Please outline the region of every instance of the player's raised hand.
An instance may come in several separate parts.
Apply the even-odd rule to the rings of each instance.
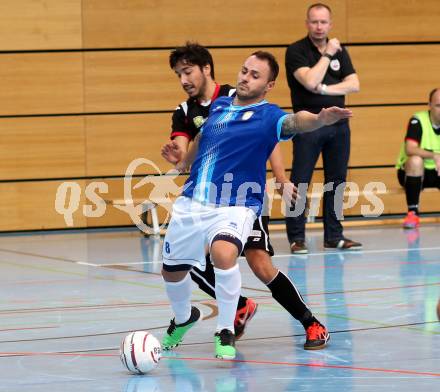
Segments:
[[[161,153],[162,157],[170,163],[175,165],[176,164],[182,160],[184,155],[184,152],[175,141],[170,141],[170,142],[164,145],[161,149]]]
[[[335,107],[334,105],[333,107],[327,108],[322,109],[318,115],[318,120],[321,122],[322,126],[332,125],[333,124],[340,120],[345,119],[352,117],[353,113],[350,109]]]

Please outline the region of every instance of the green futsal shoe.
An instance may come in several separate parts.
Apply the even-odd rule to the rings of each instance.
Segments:
[[[202,314],[200,310],[192,305],[190,318],[184,323],[180,324],[176,324],[174,319],[170,320],[170,325],[167,330],[162,340],[162,346],[163,350],[170,350],[178,346],[182,341],[185,334],[202,318]]]
[[[236,355],[235,342],[235,336],[233,332],[227,329],[224,329],[219,332],[217,332],[214,336],[215,350],[215,354],[216,358],[223,359],[234,359]]]

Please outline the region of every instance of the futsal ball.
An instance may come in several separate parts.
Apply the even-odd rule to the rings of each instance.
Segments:
[[[121,342],[120,351],[120,358],[124,366],[133,374],[144,374],[151,371],[156,368],[160,360],[162,351],[160,342],[150,333],[146,331],[135,331],[126,336]]]

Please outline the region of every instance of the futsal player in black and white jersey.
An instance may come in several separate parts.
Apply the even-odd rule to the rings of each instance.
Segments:
[[[188,95],[188,100],[180,104],[173,113],[171,138],[173,144],[177,145],[179,150],[187,152],[190,143],[196,136],[208,116],[211,104],[217,97],[234,95],[235,89],[228,85],[220,85],[215,82],[214,75],[214,66],[212,57],[208,50],[202,46],[195,43],[188,43],[184,46],[178,47],[170,53],[170,66],[178,77],[182,87]],[[310,310],[304,302],[298,290],[287,276],[272,265],[271,257],[274,253],[269,237],[268,226],[269,218],[268,214],[264,214],[255,221],[253,229],[244,248],[244,254],[249,265],[255,274],[270,290],[274,299],[278,301],[294,318],[300,321],[306,330],[307,338],[304,349],[319,349],[324,348],[329,337],[326,329],[312,314]],[[277,144],[269,159],[276,181],[280,186],[280,193],[289,193],[296,199],[296,189],[286,177],[280,148]],[[252,318],[257,309],[257,304],[251,299],[240,295],[234,324],[236,339],[241,337],[247,322]],[[214,269],[207,254],[206,271],[194,267],[191,271],[192,280],[196,282],[202,291],[215,298],[215,278]],[[171,163],[175,164],[184,158],[176,155],[171,161],[168,153],[165,158]]]

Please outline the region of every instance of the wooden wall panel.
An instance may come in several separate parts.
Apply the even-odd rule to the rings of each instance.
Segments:
[[[354,115],[351,121],[351,150],[349,166],[384,165],[395,164],[402,143],[406,134],[406,130],[408,122],[413,113],[419,110],[424,110],[428,106],[398,106],[396,107],[362,107],[353,109]]]
[[[0,178],[4,180],[72,177],[85,175],[85,148],[84,119],[80,117],[41,117],[36,118],[0,118]]]
[[[0,183],[0,231],[27,230],[33,230],[63,228],[71,227],[66,225],[63,215],[59,214],[55,209],[55,203],[57,190],[62,181],[43,181],[41,182],[28,182]],[[82,213],[82,207],[85,201],[81,196],[78,209],[73,214],[73,227],[86,227],[86,220]],[[83,196],[84,181],[76,181],[81,190]]]
[[[98,227],[118,225],[131,225],[132,221],[129,215],[109,204],[105,205],[104,200],[124,199],[123,179],[96,179],[95,182],[105,182],[109,188],[107,193],[96,191],[99,197],[94,201],[85,198],[85,186],[93,181],[75,181],[79,186],[81,194],[78,208],[73,214],[73,226],[67,226],[63,216],[55,210],[55,201],[57,189],[62,182],[58,181],[27,182],[5,183],[0,184],[0,231],[49,229],[75,227]],[[349,180],[357,183],[362,191],[365,183],[372,181],[384,181],[390,189],[399,189],[394,169],[364,169],[350,171]],[[403,214],[406,209],[404,192],[377,196],[383,201],[385,208],[383,213]],[[435,191],[422,192],[421,205],[421,212],[438,212],[440,203],[440,193]],[[155,185],[153,181],[131,193],[134,199],[146,199]],[[372,202],[361,196],[355,206],[345,211],[345,216],[361,214],[361,205],[370,206]],[[275,199],[272,207],[271,218],[276,219],[283,218],[280,208],[280,199]],[[94,210],[105,206],[98,217],[85,217],[83,209],[87,204]],[[159,207],[159,213],[161,221],[166,217],[167,208]],[[322,182],[322,172],[317,171],[314,177],[314,182]],[[185,179],[185,175],[176,180],[177,185],[181,185]],[[165,186],[170,187],[167,180],[163,184],[155,183],[161,187]],[[134,179],[133,185],[142,179]],[[67,198],[66,207],[71,199]],[[165,195],[169,196],[174,200],[174,195]]]
[[[402,215],[406,214],[407,209],[404,192],[397,194],[392,194],[378,195],[383,204],[383,214]],[[372,202],[361,195],[353,207],[344,209],[344,217],[357,216],[367,216],[372,217],[371,212],[374,208]],[[438,206],[440,203],[440,194],[433,192],[425,192],[421,194],[420,205],[420,210],[422,213],[435,212],[440,212]],[[270,218],[282,220],[285,219],[285,214],[282,209],[280,199],[274,200]],[[321,201],[317,216],[318,217],[322,217],[322,203]]]
[[[383,182],[388,190],[390,194],[382,195],[377,196],[382,199],[384,204],[384,213],[405,213],[407,208],[404,191],[398,182],[396,171],[394,168],[379,168],[375,169],[356,169],[350,170],[346,180],[356,183],[361,191],[365,189],[365,185],[371,182]],[[440,211],[440,192],[422,192],[423,196],[421,203],[421,210],[424,212]],[[363,203],[368,205],[368,201],[362,196],[355,207],[346,211],[347,215],[352,214],[356,215],[360,214],[360,205]]]
[[[91,112],[133,111],[152,110],[169,110],[186,98],[175,76],[168,66],[169,51],[131,51],[129,52],[93,52],[85,54],[85,75],[86,111]],[[351,47],[350,51],[361,82],[361,92],[348,96],[347,104],[377,104],[426,102],[429,91],[436,85],[435,75],[440,58],[440,53],[436,45],[408,46],[393,46]],[[216,78],[219,83],[227,83],[235,85],[239,69],[245,59],[255,49],[249,48],[240,49],[214,49],[212,52],[216,66]],[[278,59],[281,65],[276,87],[268,95],[269,100],[283,107],[290,107],[291,103],[284,70],[284,48],[268,48]],[[421,68],[425,72],[414,72]]]
[[[82,44],[82,28],[84,32],[84,48],[149,47],[174,46],[182,44],[186,40],[197,40],[206,45],[252,45],[259,44],[274,45],[287,44],[305,34],[304,22],[306,9],[310,2],[304,0],[296,1],[282,0],[273,5],[261,0],[252,2],[214,1],[204,4],[193,0],[181,4],[173,1],[149,2],[108,0],[104,2],[100,0],[42,0],[38,1],[22,0],[3,0],[0,5],[0,45],[5,50],[34,50],[80,48]],[[366,3],[359,0],[335,0],[327,2],[333,9],[333,35],[346,42],[434,41],[440,38],[439,32],[432,27],[440,16],[440,6],[437,0],[425,0],[422,5],[416,2],[383,2],[376,0]],[[220,26],[218,16],[222,14]]]
[[[23,54],[4,54],[0,56],[0,73],[2,77],[2,87],[0,91],[0,115],[43,114],[68,113],[83,113],[83,84],[82,53],[25,53]]]
[[[85,74],[85,107],[87,112],[137,111],[154,110],[169,110],[173,108],[184,98],[184,94],[179,85],[176,77],[168,64],[169,51],[165,50],[156,51],[88,52],[84,54]]]
[[[91,52],[85,53],[85,106],[87,112],[141,111],[172,110],[181,102],[187,99],[174,73],[168,66],[169,50],[159,50],[157,51],[129,51]],[[243,62],[255,49],[249,48],[242,49],[215,49],[211,51],[216,65],[216,78],[219,83],[223,84],[227,83],[235,85],[238,73]],[[290,106],[290,99],[287,88],[283,63],[284,53],[284,48],[269,49],[278,59],[281,65],[277,86],[267,97],[273,102],[285,106]]]
[[[172,167],[163,160],[160,154],[160,149],[168,140],[171,121],[171,113],[160,113],[158,114],[97,116],[88,116],[86,121],[87,137],[87,176],[112,175],[123,175],[129,163],[135,159],[142,157],[153,161],[163,173]],[[350,166],[385,165],[394,165],[402,141],[406,132],[407,123],[410,117],[415,111],[424,109],[424,106],[402,106],[400,107],[368,107],[354,108],[354,116],[351,122],[352,136]],[[292,158],[292,143],[288,141],[280,143],[286,169],[290,169]],[[322,167],[322,160],[319,158],[316,168]],[[152,172],[156,171],[151,167]]]
[[[398,182],[396,172],[394,168],[385,168],[383,169],[355,169],[349,170],[347,181],[357,184],[359,191],[365,190],[365,184],[372,182],[383,182],[389,192],[385,194],[377,194],[376,197],[380,199],[383,204],[383,214],[404,214],[407,210],[405,194]],[[352,207],[343,209],[345,216],[366,214],[367,217],[374,208],[372,196],[366,197],[361,194]],[[440,192],[430,190],[422,193],[420,207],[422,212],[440,212]],[[272,219],[284,219],[285,215],[282,211],[281,202],[280,198],[275,198],[272,205],[271,216]],[[322,171],[315,171],[312,183],[322,183]],[[320,205],[318,216],[322,216],[322,199]],[[357,188],[349,188],[354,192]],[[313,184],[309,191],[313,191]]]
[[[123,175],[129,163],[136,158],[144,157],[155,163],[163,173],[171,167],[160,157],[160,147],[168,140],[172,113],[157,113],[98,116],[85,113],[140,112],[172,111],[186,97],[168,64],[169,48],[184,44],[185,40],[197,40],[206,46],[237,48],[212,49],[218,82],[234,85],[242,62],[254,50],[253,46],[264,47],[276,55],[280,64],[280,73],[276,88],[267,96],[268,100],[288,108],[291,103],[284,70],[285,46],[305,35],[305,9],[311,2],[282,0],[272,4],[262,0],[237,2],[216,0],[203,4],[191,0],[185,3],[166,0],[160,2],[103,0],[4,0],[0,5],[0,45],[3,51],[63,49],[67,52],[3,53],[0,57],[0,72],[3,84],[0,93],[0,116],[83,113],[83,116],[19,118],[0,118],[0,179],[36,179],[57,177],[96,176],[95,182],[106,182],[109,191],[97,198],[99,206],[106,206],[106,213],[98,217],[85,217],[83,207],[94,203],[85,199],[85,189],[92,181],[77,180],[81,195],[79,208],[74,215],[74,227],[118,225],[130,225],[129,215],[102,201],[124,197],[123,178],[100,180],[100,176]],[[350,46],[349,50],[361,82],[361,92],[348,97],[348,105],[401,104],[394,107],[355,107],[352,123],[352,143],[351,166],[394,164],[410,115],[425,106],[406,106],[402,104],[426,102],[429,91],[436,86],[440,53],[436,44],[417,45],[382,45]],[[439,41],[440,33],[434,27],[440,15],[440,2],[427,0],[421,5],[414,2],[372,2],[365,4],[358,0],[331,0],[334,28],[331,34],[348,43],[365,43]],[[0,230],[67,228],[63,217],[55,211],[55,194],[61,180],[0,183]],[[350,170],[348,179],[362,185],[369,181],[383,181],[391,188],[399,189],[393,168]],[[396,192],[383,196],[386,213],[405,213],[405,194]],[[439,192],[423,192],[421,211],[437,211],[439,203]],[[291,168],[291,142],[281,143],[286,167]],[[150,192],[157,177],[133,193],[135,197],[142,198]],[[106,51],[68,52],[80,48],[111,49]],[[153,168],[141,165],[136,173],[154,172]],[[347,211],[347,215],[360,213],[360,203]],[[322,181],[322,169],[314,172],[314,181]],[[162,220],[166,213],[162,208],[159,212]],[[142,179],[136,177],[131,186]],[[316,167],[323,167],[320,159]],[[110,50],[120,48],[136,50]]]
[[[396,173],[396,169],[392,168],[368,168],[366,169],[353,169],[349,170],[347,177],[347,182],[353,182],[357,183],[360,188],[363,188],[367,183],[372,182],[384,182],[387,186],[387,188],[394,189],[400,189],[400,186],[398,182]]]
[[[305,0],[268,2],[264,0],[247,0],[238,2],[231,0],[213,0],[206,2],[191,0],[184,2],[168,0],[158,2],[151,1],[83,0],[84,32],[84,44],[85,48],[148,47],[171,47],[181,45],[187,40],[195,40],[206,46],[221,45],[264,45],[287,44],[305,35],[304,21],[307,7],[311,4]],[[333,9],[335,26],[334,33],[344,42],[346,37],[345,10],[345,0],[331,0],[327,2]]]
[[[429,92],[438,85],[438,65],[440,61],[440,45],[403,45],[401,46],[365,46],[349,48],[355,68],[360,78],[361,89],[360,93],[349,95],[348,104],[374,104],[427,102]]]
[[[124,179],[106,179],[102,180],[108,185],[108,193],[104,194],[100,194],[101,198],[107,202],[106,210],[104,215],[97,217],[91,217],[87,218],[87,223],[88,227],[97,227],[119,225],[134,225],[133,220],[129,213],[116,207],[112,202],[118,201],[117,205],[121,206],[125,206],[124,200],[126,200],[124,187],[129,185],[131,198],[136,206],[142,201],[147,200],[151,200],[158,203],[157,210],[160,222],[162,223],[168,220],[172,209],[172,203],[176,197],[180,195],[180,189],[187,177],[186,174],[175,178],[165,177],[149,177],[144,185],[136,189],[133,189],[134,185],[139,183],[144,178],[135,178],[127,184],[124,184]]]
[[[82,40],[81,0],[41,0],[37,1],[27,0],[2,0],[0,3],[0,46],[2,50],[36,50],[82,48]]]
[[[383,182],[390,191],[388,194],[377,196],[383,201],[384,207],[383,214],[401,214],[406,213],[407,209],[405,194],[398,182],[395,168],[386,168],[382,169],[354,169],[350,171],[346,181],[351,181],[356,183],[361,191],[368,182]],[[420,206],[421,212],[440,212],[440,192],[435,192],[429,191],[427,192],[422,192]],[[361,215],[361,205],[369,205],[373,204],[364,197],[360,197],[359,200],[353,208],[350,208],[345,211],[345,215]]]
[[[289,141],[283,141],[279,143],[279,144],[281,148],[281,153],[282,153],[285,170],[289,170],[291,169],[293,157],[293,153],[292,140],[287,140]],[[320,156],[315,166],[315,168],[322,168],[323,165],[321,156]],[[267,170],[271,170],[270,162],[268,161],[266,166]],[[286,174],[289,178],[290,172]]]
[[[384,204],[383,214],[402,214],[406,212],[406,205],[404,193],[397,181],[395,170],[391,168],[385,169],[356,169],[350,170],[348,177],[348,181],[352,181],[358,185],[360,191],[364,190],[367,183],[372,182],[384,182],[390,193],[377,196]],[[127,214],[112,206],[108,206],[105,216],[96,219],[92,218],[87,220],[89,226],[102,226],[120,224],[130,224],[131,220]],[[151,198],[151,191],[155,185],[158,185],[162,190],[166,187],[171,193],[166,192],[166,197],[171,197],[172,201],[178,193],[168,180],[165,178],[157,179],[155,184],[154,180],[141,188],[132,191],[133,198],[137,198],[136,203],[147,198]],[[439,212],[440,198],[440,193],[435,191],[422,192],[421,203],[421,212]],[[105,197],[106,200],[124,199],[123,179],[115,179],[113,180],[105,180],[109,186],[109,192]],[[355,205],[344,210],[345,216],[358,215],[365,213],[362,208],[373,208],[372,199],[371,197],[360,196]],[[284,215],[281,211],[281,202],[279,198],[275,198],[272,204],[271,215],[272,219],[282,218]],[[309,192],[316,192],[323,180],[323,175],[322,171],[316,171],[313,176],[312,185]],[[168,217],[167,212],[170,208],[169,202],[158,207],[159,216],[162,223]],[[186,175],[174,180],[177,185],[182,185]],[[322,214],[322,207],[321,205],[318,215]],[[139,179],[134,179],[133,184],[141,180]]]
[[[86,120],[87,136],[87,176],[110,175],[123,175],[131,161],[139,158],[144,158],[153,162],[164,173],[173,167],[160,156],[161,147],[169,141],[171,125],[171,114],[167,113],[159,114],[131,115],[88,116]],[[143,173],[155,173],[157,169],[143,165]]]
[[[405,137],[407,124],[412,114],[417,111],[426,109],[428,106],[419,106],[378,107],[357,107],[353,108],[354,117],[351,120],[351,149],[349,166],[353,167],[360,166],[385,165],[394,165],[397,159],[401,144]],[[284,160],[285,168],[290,169],[292,161],[292,142],[280,142]],[[322,168],[322,159],[320,158],[317,163],[316,168]]]
[[[290,141],[285,141],[278,144],[280,145],[283,158],[284,165],[286,170],[291,168],[292,162],[293,153],[292,142]],[[270,170],[271,169],[270,164],[268,161],[267,165],[267,169]]]
[[[384,208],[383,210],[383,214],[399,214],[403,215],[407,213],[407,206],[404,192],[396,194],[377,195],[382,200]],[[420,212],[423,213],[433,212],[438,213],[440,212],[440,193],[434,192],[422,192],[420,199]],[[373,206],[371,201],[362,196],[359,199],[353,208],[349,208],[344,211],[344,215],[347,216],[354,215],[371,216],[371,210]],[[362,210],[362,206],[364,206],[364,210]]]
[[[440,18],[440,2],[437,0],[424,0],[420,2],[414,1],[403,1],[393,0],[389,1],[373,0],[366,1],[360,0],[346,0],[347,12],[347,38],[348,42],[393,42],[398,41],[403,42],[432,41],[436,41],[440,40],[440,29],[432,27],[437,25]]]

